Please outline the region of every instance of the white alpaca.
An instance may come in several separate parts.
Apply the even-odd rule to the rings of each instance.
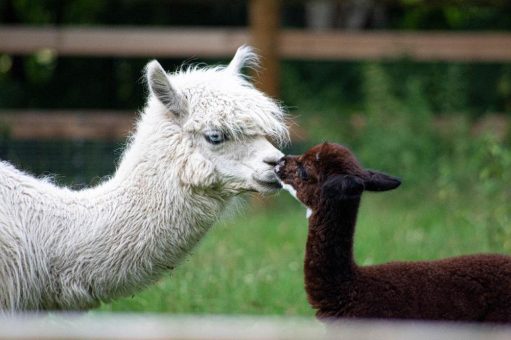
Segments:
[[[287,141],[288,133],[281,108],[246,81],[239,72],[244,65],[256,61],[256,57],[248,47],[241,47],[227,67],[200,68],[194,67],[167,75],[156,60],[146,66],[146,75],[150,93],[147,103],[128,146],[113,177],[96,187],[78,191],[73,191],[27,175],[5,162],[0,162],[0,309],[7,311],[59,309],[74,310],[93,308],[101,302],[132,294],[158,279],[164,272],[173,269],[209,229],[233,196],[250,191],[269,193],[279,188],[272,167],[282,155],[265,137],[270,137],[279,142]]]

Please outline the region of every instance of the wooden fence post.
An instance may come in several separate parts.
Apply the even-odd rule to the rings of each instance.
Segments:
[[[279,65],[280,59],[279,39],[280,23],[280,0],[250,0],[249,9],[249,15],[251,39],[251,43],[257,50],[261,57],[261,69],[253,77],[258,88],[270,96],[276,98],[279,96],[280,75],[280,69]]]

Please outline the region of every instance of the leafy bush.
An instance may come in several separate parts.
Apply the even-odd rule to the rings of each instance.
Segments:
[[[495,245],[503,242],[506,250],[511,251],[511,174],[511,148],[495,139],[492,135],[484,137],[474,156],[478,161],[478,179],[476,185],[476,191],[478,195],[478,199],[482,207],[479,218],[480,222],[485,226],[488,233],[490,243]]]
[[[368,123],[355,141],[361,151],[361,158],[372,160],[372,164],[382,169],[387,169],[395,173],[414,173],[415,175],[409,179],[413,181],[429,177],[432,162],[439,151],[438,137],[432,127],[432,114],[430,106],[424,96],[423,83],[416,77],[412,75],[403,79],[405,92],[401,95],[392,87],[389,75],[380,64],[367,64],[364,71],[365,110]]]
[[[0,160],[5,160],[7,157],[7,150],[9,139],[9,135],[10,135],[8,127],[4,125],[0,122]]]

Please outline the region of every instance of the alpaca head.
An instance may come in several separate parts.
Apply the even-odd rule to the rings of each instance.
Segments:
[[[171,157],[181,158],[181,165],[175,169],[182,184],[225,194],[236,194],[248,191],[271,192],[281,187],[273,170],[276,163],[283,155],[270,141],[279,144],[288,142],[288,132],[283,111],[278,103],[261,93],[242,75],[241,70],[244,66],[255,66],[258,58],[249,47],[244,46],[239,48],[234,57],[228,66],[206,67],[191,67],[169,74],[165,72],[157,61],[150,62],[146,68],[147,81],[150,92],[146,114],[152,114],[153,130],[147,134],[156,134],[158,139],[168,139],[167,145],[172,145]]]
[[[276,173],[285,189],[289,190],[296,198],[309,208],[316,209],[323,185],[334,177],[341,180],[341,194],[348,196],[360,196],[364,190],[373,191],[384,191],[394,189],[400,185],[400,179],[376,171],[364,169],[349,149],[341,145],[329,143],[324,143],[313,147],[300,156],[286,156],[281,159],[275,169]]]

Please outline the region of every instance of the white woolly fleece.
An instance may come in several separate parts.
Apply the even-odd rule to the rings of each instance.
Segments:
[[[167,76],[175,91],[168,96],[183,112],[172,112],[151,92],[146,106],[115,174],[108,180],[96,187],[79,191],[73,191],[33,177],[16,169],[6,162],[0,162],[0,310],[7,311],[61,309],[82,310],[98,306],[100,302],[135,293],[158,279],[166,271],[173,269],[210,228],[233,196],[248,191],[268,192],[274,190],[270,185],[276,181],[271,165],[283,155],[263,137],[269,134],[281,141],[288,138],[283,114],[278,105],[251,86],[238,72],[244,63],[255,56],[248,48],[241,48],[227,68],[191,69]],[[219,129],[231,137],[222,144],[213,145],[205,140],[205,130]]]

